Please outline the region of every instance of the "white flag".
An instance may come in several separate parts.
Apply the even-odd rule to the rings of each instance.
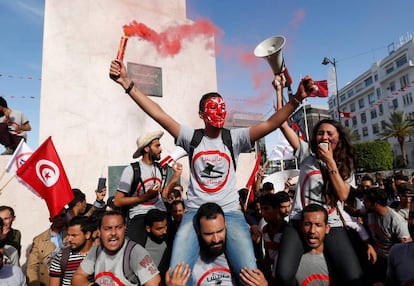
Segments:
[[[282,133],[278,128],[275,132],[276,136],[276,145],[270,154],[267,159],[270,160],[290,160],[295,158],[293,153],[293,149]]]
[[[8,163],[5,168],[7,173],[15,172],[22,165],[23,165],[32,154],[33,152],[23,139],[22,138],[18,146],[14,152],[12,157]]]

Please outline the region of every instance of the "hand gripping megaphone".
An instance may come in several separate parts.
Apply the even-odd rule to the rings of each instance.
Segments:
[[[291,87],[292,80],[285,65],[282,50],[284,46],[286,41],[285,37],[281,36],[272,36],[259,43],[254,50],[254,56],[261,58],[265,58],[269,64],[274,74],[277,75],[283,72],[287,80],[286,84],[289,93],[289,97],[293,95],[290,85]]]
[[[160,165],[163,166],[161,167],[165,169],[168,167],[173,167],[173,166],[177,160],[183,157],[187,156],[187,152],[181,147],[180,146],[176,146],[176,148],[168,155],[162,159],[161,158]]]

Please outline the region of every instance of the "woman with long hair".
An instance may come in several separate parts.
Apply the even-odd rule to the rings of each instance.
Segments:
[[[331,275],[335,281],[335,285],[363,285],[363,273],[359,261],[348,236],[341,215],[343,208],[343,203],[348,197],[351,186],[355,187],[355,179],[354,175],[355,165],[355,153],[348,135],[337,121],[325,119],[318,122],[314,127],[309,143],[302,141],[286,122],[280,128],[295,151],[295,155],[300,163],[300,173],[291,213],[289,226],[285,228],[279,248],[278,260],[276,270],[278,285],[296,285],[295,276],[302,255],[305,249],[298,226],[301,218],[301,212],[304,207],[312,203],[320,204],[328,210],[328,222],[331,227],[330,233],[325,237],[325,256]],[[278,106],[281,106],[281,84],[276,86],[278,93]],[[279,77],[280,82],[285,80]]]

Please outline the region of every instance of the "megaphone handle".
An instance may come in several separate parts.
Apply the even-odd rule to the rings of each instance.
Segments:
[[[287,88],[288,92],[288,96],[289,100],[294,96],[291,86],[290,82],[288,81],[286,81]]]

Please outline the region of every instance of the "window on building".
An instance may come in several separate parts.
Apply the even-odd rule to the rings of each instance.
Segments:
[[[368,96],[368,100],[369,104],[371,104],[375,102],[375,97],[374,93],[370,93]]]
[[[379,89],[378,87],[376,90],[377,99],[380,99],[382,94],[381,91],[380,87]]]
[[[378,80],[378,75],[376,72],[374,75],[374,81],[377,82]]]
[[[347,92],[347,97],[349,98],[353,96],[354,94],[354,90],[352,89]]]
[[[357,126],[357,117],[356,116],[352,118],[352,122],[353,126]]]
[[[413,102],[412,93],[410,92],[406,94],[403,97],[403,102],[404,106],[411,105]]]
[[[356,103],[351,103],[350,106],[350,110],[351,112],[355,112],[356,109],[355,104]]]
[[[375,119],[377,116],[377,111],[375,107],[374,109],[373,109],[370,111],[371,119]]]
[[[362,130],[363,135],[364,137],[368,136],[368,128],[367,127],[363,127]]]
[[[394,67],[393,64],[391,64],[385,68],[386,74],[389,74],[393,72],[394,71]]]
[[[360,109],[364,108],[365,104],[364,103],[364,99],[362,98],[361,99],[360,98],[358,102],[359,106]]]
[[[340,101],[341,103],[345,101],[346,100],[346,96],[344,94],[340,96]]]
[[[365,84],[365,87],[367,87],[373,84],[373,80],[371,76],[370,77],[364,80]]]
[[[386,121],[385,120],[381,120],[381,127],[383,131],[386,127]]]
[[[362,83],[360,83],[356,85],[355,88],[355,92],[357,93],[363,89],[363,87]]]
[[[389,88],[390,92],[392,92],[396,91],[396,87],[395,82],[390,82]]]
[[[362,112],[360,116],[361,118],[361,123],[366,123],[366,115],[364,111],[363,114]]]
[[[373,124],[373,133],[375,134],[379,133],[380,129],[379,131],[379,127],[378,123],[374,123],[376,124]]]
[[[398,108],[398,99],[394,99],[393,98],[392,103],[394,109]]]
[[[383,116],[383,104],[379,104],[378,107],[380,117],[382,114]]]
[[[396,64],[397,68],[399,68],[404,65],[408,62],[407,59],[406,55],[404,55],[402,56],[396,60]]]
[[[400,85],[401,89],[406,88],[409,84],[409,82],[408,75],[403,75],[405,76],[400,77]]]
[[[345,120],[345,126],[348,127],[349,127],[349,120]]]

